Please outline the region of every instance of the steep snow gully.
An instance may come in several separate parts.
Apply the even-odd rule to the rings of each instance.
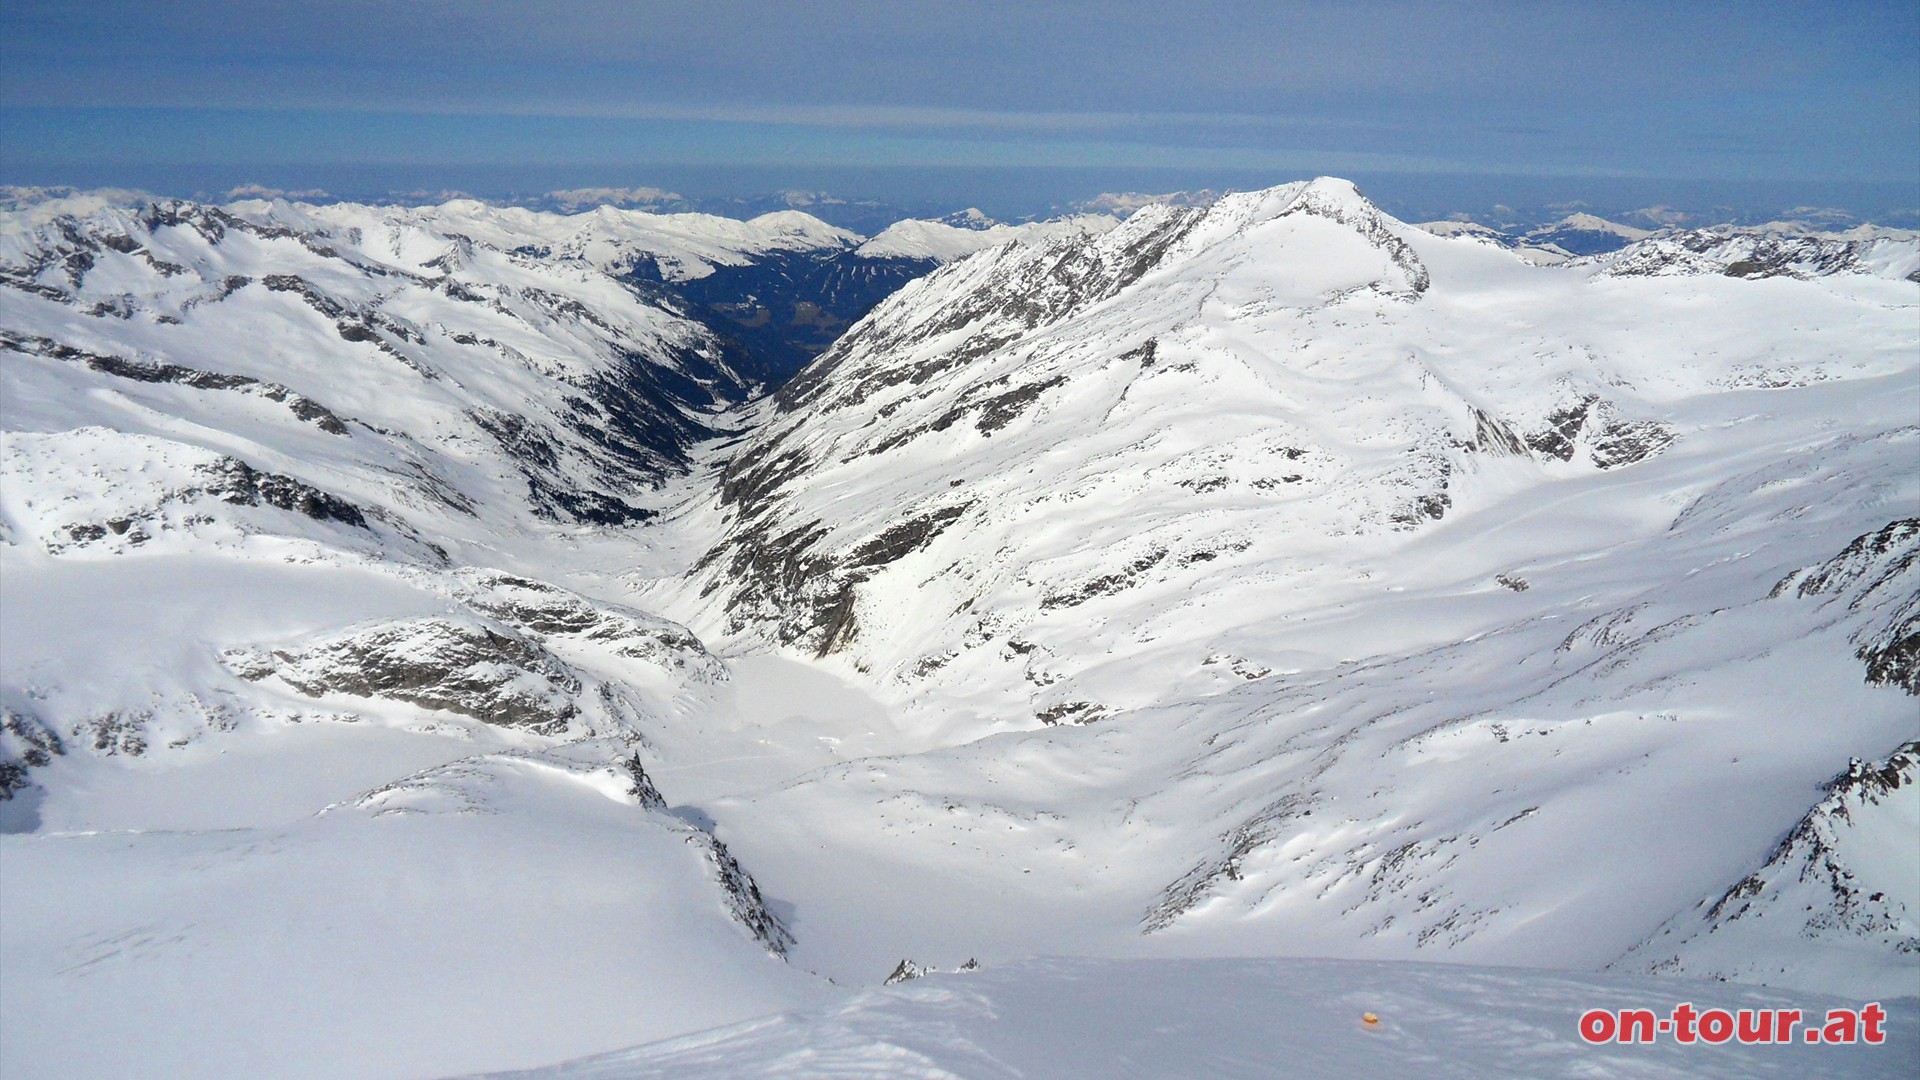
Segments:
[[[461,201],[419,208],[62,197],[0,211],[0,1073],[10,1076],[622,1076],[1911,1075],[1920,1046],[1920,237],[1884,229],[1631,231],[1598,255],[1388,217],[1345,181],[1327,180],[1031,224],[908,220],[869,239],[790,210],[749,220],[601,208],[568,216]],[[1880,1001],[1888,1016],[1880,1045],[1586,1044],[1576,1022],[1587,1008],[1841,1009]]]

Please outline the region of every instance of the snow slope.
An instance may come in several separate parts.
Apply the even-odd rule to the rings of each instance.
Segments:
[[[746,220],[696,213],[657,214],[602,205],[581,213],[568,214],[496,206],[473,199],[420,207],[375,207],[346,203],[319,206],[272,201],[241,202],[232,206],[235,213],[267,223],[334,232],[359,230],[362,236],[413,227],[461,237],[499,250],[534,256],[546,261],[579,261],[617,277],[645,263],[664,281],[679,282],[705,277],[721,267],[741,266],[769,253],[832,250],[855,246],[864,238],[796,210],[777,211]]]
[[[324,807],[318,814],[271,826],[171,829],[145,818],[139,830],[57,831],[6,839],[3,938],[6,1073],[19,1076],[423,1076],[541,1062],[764,1013],[810,999],[809,979],[772,957],[713,903],[720,884],[705,833],[634,804],[625,775],[553,756],[509,750],[463,757]],[[204,775],[192,765],[171,763],[174,783],[191,784]]]
[[[1920,899],[1911,861],[1915,646],[1920,244],[1896,235],[1663,234],[1559,266],[1394,222],[1343,181],[1317,180],[984,248],[893,292],[920,268],[798,213],[732,223],[606,209],[570,218],[463,202],[416,209],[65,198],[0,213],[0,1019],[0,1073],[424,1076],[540,1065],[786,1012],[786,1018],[629,1055],[619,1067],[794,1068],[793,1053],[974,1072],[1063,1065],[1028,1035],[1047,1019],[1092,1024],[1072,1047],[1114,1046],[1107,1023],[1178,1005],[1143,986],[1217,983],[1306,1018],[1282,957],[1346,957],[1312,976],[1368,994],[1372,972],[1419,987],[1417,1009],[1519,1010],[1526,1030],[1466,1025],[1451,1053],[1492,1070],[1642,1068],[1566,1044],[1520,1048],[1570,1024],[1573,999],[1675,970],[1863,997],[1919,994],[1911,921]],[[893,294],[774,397],[756,399],[772,346],[742,331],[803,282],[819,298]],[[848,1001],[817,976],[870,987],[907,958],[945,970],[978,957],[977,996],[920,983]],[[1474,975],[1406,961],[1617,970],[1613,975]],[[1207,1039],[1207,995],[1196,990],[1166,1052]],[[1416,1072],[1444,1041],[1421,1033],[1378,1059]],[[834,336],[830,307],[793,315]],[[982,1023],[1016,1010],[1031,1029]]]
[[[680,626],[549,579],[592,587],[609,550],[624,570],[649,546],[629,529],[672,501],[695,445],[727,427],[719,411],[752,388],[729,364],[735,345],[583,262],[518,255],[427,224],[317,224],[280,205],[256,216],[184,203],[101,202],[77,215],[43,205],[0,221],[0,447],[0,865],[0,1071],[10,1076],[423,1076],[552,1060],[739,1019],[810,1000],[817,982],[778,958],[792,940],[739,863],[702,826],[672,814],[644,772],[648,734],[721,694],[728,671]]]
[[[1012,242],[1033,243],[1062,238],[1080,238],[1098,235],[1115,227],[1119,221],[1110,215],[1086,214],[1016,225],[989,221],[970,220],[964,225],[926,219],[910,219],[897,222],[854,249],[861,256],[871,258],[904,258],[944,264],[985,249]]]
[[[1906,634],[1898,610],[1776,596],[1776,584],[1917,509],[1915,293],[1896,251],[1803,279],[1609,273],[1645,252],[1559,269],[1391,222],[1343,182],[1319,181],[1224,199],[1204,211],[1148,207],[1102,238],[982,254],[903,289],[772,400],[698,519],[720,535],[689,577],[661,585],[653,600],[710,640],[814,654],[895,708],[901,732],[894,755],[819,771],[706,808],[774,890],[795,902],[801,957],[845,977],[879,975],[901,954],[947,963],[1034,953],[1317,954],[1600,967],[1757,868],[1849,758],[1879,759],[1916,732],[1904,683],[1855,656],[1859,641]],[[1853,968],[1860,987],[1910,987],[1913,956],[1885,949]],[[805,865],[823,858],[859,872],[824,880]]]
[[[1680,980],[1569,975],[1463,966],[1290,959],[1141,961],[1036,960],[969,974],[945,974],[847,998],[831,1006],[760,1020],[546,1069],[499,1075],[531,1080],[639,1080],[647,1078],[810,1076],[1140,1078],[1409,1076],[1479,1080],[1498,1077],[1892,1077],[1908,1075],[1920,1040],[1920,1001],[1911,998],[1889,1004],[1888,1043],[1880,1046],[1681,1045],[1669,1039],[1650,1045],[1588,1045],[1580,1039],[1571,1020],[1587,1008],[1654,1008],[1659,1014],[1686,999],[1699,1008],[1858,1008],[1864,1003]],[[1369,1012],[1380,1021],[1370,1028],[1360,1018]]]

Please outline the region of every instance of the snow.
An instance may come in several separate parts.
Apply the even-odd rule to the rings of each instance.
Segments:
[[[7,888],[0,895],[0,990],[8,1020],[0,1069],[10,1075],[305,1076],[426,1076],[547,1061],[771,1012],[810,1000],[810,979],[768,955],[709,902],[706,860],[681,832],[554,771],[512,768],[510,759],[469,759],[484,782],[443,808],[347,802],[289,824],[216,829],[53,832],[3,838]]]
[[[1889,1004],[1888,1042],[1880,1046],[1682,1045],[1668,1038],[1650,1045],[1587,1045],[1573,1023],[1586,1008],[1652,1008],[1661,1015],[1684,1000],[1700,1008],[1860,1008],[1862,1001],[1773,993],[1706,982],[1547,974],[1512,969],[1300,959],[1117,961],[1031,960],[976,973],[933,975],[895,987],[851,995],[827,1007],[755,1021],[549,1068],[494,1076],[504,1080],[640,1080],[651,1077],[895,1076],[932,1078],[1291,1077],[1415,1076],[1437,1078],[1891,1077],[1908,1075],[1920,1031],[1920,998]]]
[[[424,207],[372,207],[346,202],[321,206],[252,200],[233,203],[230,209],[242,216],[265,223],[340,233],[359,228],[364,236],[421,228],[440,235],[464,237],[500,251],[538,249],[547,258],[577,259],[603,271],[623,272],[646,260],[654,261],[665,281],[685,281],[710,275],[717,266],[744,266],[756,255],[779,251],[832,250],[856,245],[865,238],[796,210],[769,213],[748,221],[702,213],[654,213],[603,204],[582,213],[566,214],[492,205],[475,200],[458,200]]]
[[[1653,235],[1653,231],[1613,222],[1589,213],[1576,212],[1551,225],[1543,226],[1536,231],[1544,233],[1563,231],[1579,231],[1609,234],[1630,241],[1637,241]]]
[[[991,251],[927,277],[882,306],[764,416],[741,460],[782,463],[751,505],[710,508],[724,541],[704,571],[660,585],[650,599],[729,650],[781,642],[814,652],[895,710],[904,739],[894,752],[705,805],[726,840],[795,911],[796,959],[844,979],[875,978],[905,954],[944,964],[1049,951],[1109,955],[1283,952],[1602,967],[1754,869],[1850,757],[1879,758],[1916,732],[1910,698],[1866,683],[1852,640],[1876,615],[1768,597],[1775,583],[1920,505],[1910,468],[1917,367],[1912,283],[1862,275],[1785,280],[1603,278],[1589,268],[1535,268],[1477,243],[1433,237],[1375,217],[1348,185],[1324,182],[1224,199],[1202,215],[1152,206],[1091,244]],[[1490,424],[1548,447],[1551,418],[1591,398],[1596,419],[1557,452],[1501,450]],[[884,565],[858,561],[877,537],[946,514],[939,533]],[[1903,986],[1913,958],[1891,951],[1852,964],[1857,986]],[[815,567],[791,584],[742,574],[734,550]],[[1117,289],[1114,267],[1167,238],[1164,257]],[[818,621],[844,609],[855,631],[827,639]],[[783,552],[781,537],[818,535],[806,548]]]
[[[1109,230],[1119,223],[1115,217],[1099,214],[1087,214],[1016,225],[998,223],[955,225],[939,221],[908,219],[893,224],[855,249],[859,256],[871,258],[900,258],[929,260],[944,264],[986,249],[1010,243],[1036,243],[1055,239],[1092,237]]]
[[[0,1071],[9,1075],[440,1075],[574,1063],[554,1075],[732,1075],[864,1068],[903,1075],[1233,1074],[1662,1075],[1869,1074],[1914,1044],[1915,1005],[1901,1004],[1885,1051],[1582,1046],[1572,1022],[1587,1004],[1786,1003],[1920,994],[1910,938],[1912,793],[1821,819],[1834,858],[1906,914],[1806,941],[1776,913],[1707,930],[1701,912],[1756,873],[1778,913],[1820,898],[1771,852],[1828,797],[1822,783],[1919,735],[1911,695],[1868,681],[1858,650],[1895,626],[1912,589],[1785,590],[1920,504],[1911,464],[1920,405],[1915,242],[1885,235],[1788,250],[1788,273],[1753,280],[1724,273],[1774,239],[1731,235],[1695,249],[1659,237],[1561,267],[1392,221],[1343,181],[1325,180],[1112,217],[979,229],[905,222],[856,250],[951,262],[898,293],[776,398],[751,402],[720,341],[616,278],[643,258],[680,280],[778,252],[853,251],[862,239],[790,210],[746,222],[605,208],[569,217],[462,202],[411,209],[240,202],[229,213],[100,199],[0,213],[5,459],[0,471],[0,756],[25,769],[0,815]],[[875,988],[906,957],[948,972],[975,957],[987,970]],[[555,500],[588,494],[631,511],[602,522]],[[1661,979],[1676,968],[1783,989]],[[527,700],[553,725],[511,722]]]

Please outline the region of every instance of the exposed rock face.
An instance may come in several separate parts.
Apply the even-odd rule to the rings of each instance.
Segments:
[[[228,661],[242,677],[257,680],[273,675],[300,693],[313,696],[336,694],[385,699],[451,712],[490,724],[522,728],[543,735],[561,735],[580,711],[574,697],[583,689],[581,679],[547,651],[524,638],[486,625],[430,617],[371,625],[294,650],[277,649],[267,654],[241,654]]]
[[[367,528],[366,515],[361,509],[346,501],[287,476],[261,472],[233,457],[225,457],[199,469],[209,480],[204,492],[231,504],[254,506],[265,505],[306,516],[317,521],[335,521],[361,529]]]
[[[1920,566],[1920,519],[1907,518],[1891,522],[1879,529],[1858,537],[1832,559],[1784,578],[1773,590],[1772,596],[1827,597],[1845,601],[1845,612],[1867,615],[1853,635],[1857,657],[1866,665],[1866,681],[1871,684],[1902,687],[1909,695],[1920,695]]]
[[[1582,452],[1597,467],[1605,469],[1633,463],[1658,454],[1673,442],[1675,437],[1671,428],[1657,421],[1625,419],[1619,415],[1617,407],[1590,392],[1557,407],[1547,415],[1543,426],[1524,437],[1525,446],[1541,456],[1569,461]]]
[[[889,986],[921,978],[932,972],[932,969],[923,966],[910,958],[901,960],[892,972],[883,980],[883,985]]]
[[[639,611],[594,602],[552,584],[506,574],[479,572],[468,575],[471,584],[462,597],[472,610],[511,626],[538,642],[570,641],[606,649],[621,657],[647,661],[679,678],[708,683],[725,679],[725,667],[684,626]]]
[[[179,548],[206,542],[231,544],[266,533],[303,536],[350,551],[438,563],[444,555],[402,522],[296,477],[259,469],[237,458],[165,439],[92,427],[50,434],[15,434],[9,439],[9,454],[0,474],[19,486],[21,522],[48,553],[132,551],[143,546]]]
[[[687,841],[701,845],[713,866],[733,917],[750,931],[773,954],[784,958],[796,941],[789,930],[767,906],[755,881],[732,855],[723,843],[706,831],[694,830]]]
[[[286,644],[230,650],[221,658],[230,671],[250,682],[271,681],[308,697],[346,695],[447,712],[480,722],[551,737],[619,735],[640,740],[677,693],[726,680],[726,667],[682,626],[638,611],[593,601],[549,583],[492,571],[458,571],[449,590],[465,611],[459,614],[379,621]],[[659,799],[635,758],[635,795],[649,802]]]
[[[1198,864],[1166,887],[1141,920],[1141,933],[1150,934],[1167,929],[1208,897],[1224,882],[1242,880],[1241,866],[1250,855],[1285,832],[1290,821],[1311,816],[1312,795],[1292,792],[1282,797],[1233,829],[1224,839],[1222,852]]]
[[[12,800],[18,792],[31,785],[30,770],[48,766],[53,758],[66,754],[66,747],[59,734],[30,713],[10,707],[0,708],[0,800]]]
[[[1920,958],[1920,860],[1912,840],[1920,833],[1920,742],[1908,742],[1884,759],[1872,762],[1854,761],[1828,784],[1828,793],[1788,832],[1761,867],[1700,910],[1678,918],[1621,962],[1625,965],[1672,973],[1725,978],[1766,977],[1768,962],[1799,954],[1821,967],[1812,978],[1839,988],[1847,986],[1846,958],[1856,951]]]

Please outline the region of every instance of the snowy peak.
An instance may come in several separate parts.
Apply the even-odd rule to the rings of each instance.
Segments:
[[[1025,598],[999,601],[1003,629],[953,623],[938,638],[986,640],[1054,624],[1110,595],[1179,588],[1201,573],[1226,581],[1234,566],[1261,560],[1248,536],[1266,504],[1302,499],[1329,514],[1318,528],[1361,537],[1414,529],[1446,515],[1482,455],[1611,469],[1659,454],[1673,434],[1617,391],[1554,371],[1518,393],[1480,362],[1446,372],[1408,361],[1431,319],[1415,315],[1434,279],[1414,242],[1437,242],[1384,215],[1347,181],[1324,179],[1224,197],[1205,209],[1150,205],[1103,235],[986,251],[924,279],[890,299],[775,397],[780,412],[727,467],[721,497],[739,516],[734,537],[709,553],[709,588],[731,595],[725,627],[778,626],[778,638],[832,653],[860,636],[862,586],[911,551],[964,551],[942,535],[980,529],[980,543],[1004,547],[1018,534],[1127,531],[1128,506],[1155,505],[1167,535],[1149,529],[1100,556],[1033,545],[968,583],[955,576],[953,604],[964,611],[985,592],[1011,589]],[[1038,717],[1086,716],[1108,707],[1062,688],[1034,694]],[[1328,327],[1353,317],[1389,331],[1352,338],[1371,359],[1339,358]],[[1062,487],[1102,493],[1097,526],[1049,494]],[[872,486],[872,502],[836,496],[829,507],[809,493],[831,482]],[[1460,267],[1470,294],[1474,276],[1512,268],[1492,251]],[[1024,464],[1032,454],[1058,460],[1065,473],[1042,481]],[[1279,361],[1303,339],[1329,350],[1324,359]],[[1208,404],[1226,392],[1243,413],[1222,421]],[[773,572],[792,561],[815,567],[803,580]],[[1195,533],[1172,523],[1189,513],[1213,523]],[[945,662],[926,654],[885,660],[888,665]],[[1377,411],[1352,399],[1359,386],[1383,404]],[[1221,492],[1237,492],[1238,509],[1216,508]]]
[[[717,267],[746,265],[767,254],[836,251],[855,245],[863,238],[798,211],[779,211],[748,221],[702,213],[653,213],[604,205],[579,213],[564,214],[458,199],[434,205],[411,207],[374,207],[344,202],[318,206],[277,201],[240,201],[229,208],[234,214],[271,226],[346,236],[412,228],[448,238],[463,238],[498,250],[548,258],[576,259],[604,273],[623,275],[641,270],[667,281],[685,281],[712,274]]]
[[[855,246],[865,239],[860,234],[833,226],[807,213],[797,210],[770,212],[749,220],[747,224],[766,233],[765,247],[758,250],[782,248],[789,250],[827,249]]]
[[[969,216],[958,222],[950,219],[908,219],[893,224],[855,250],[862,258],[919,260],[934,264],[945,264],[985,249],[1012,242],[1036,243],[1054,239],[1093,236],[1114,228],[1116,219],[1102,215],[1088,215],[1015,225],[996,222],[975,211],[966,212]]]
[[[936,218],[939,223],[965,229],[982,230],[990,228],[1001,223],[977,208],[971,207]]]
[[[1575,255],[1592,255],[1615,251],[1629,244],[1653,235],[1652,231],[1614,222],[1586,212],[1576,212],[1558,220],[1532,228],[1515,238],[1530,246],[1562,251]]]
[[[1198,191],[1184,191],[1156,194],[1133,192],[1116,193],[1112,192],[1103,193],[1091,199],[1072,204],[1075,210],[1084,213],[1106,214],[1122,218],[1127,217],[1144,207],[1152,205],[1165,205],[1179,207],[1206,207],[1221,198],[1221,193],[1208,189]]]
[[[1536,233],[1548,233],[1560,231],[1578,231],[1613,235],[1628,241],[1643,239],[1652,234],[1652,230],[1637,228],[1608,220],[1589,213],[1578,212],[1569,215],[1558,222],[1535,230]]]
[[[950,268],[902,295],[848,334],[839,348],[780,394],[783,409],[809,396],[832,369],[851,355],[896,355],[900,347],[933,334],[950,334],[966,326],[974,350],[1067,319],[1153,275],[1162,290],[1185,293],[1251,259],[1277,271],[1262,277],[1262,289],[1273,304],[1311,307],[1364,289],[1409,299],[1426,289],[1429,275],[1401,234],[1408,228],[1391,222],[1347,181],[1324,179],[1225,197],[1206,209],[1148,205],[1116,227],[1097,233],[1083,231],[1076,218],[1061,223],[1063,234],[1044,243],[1015,246]],[[928,236],[919,223],[902,223],[899,236]],[[958,236],[988,238],[993,231]]]

